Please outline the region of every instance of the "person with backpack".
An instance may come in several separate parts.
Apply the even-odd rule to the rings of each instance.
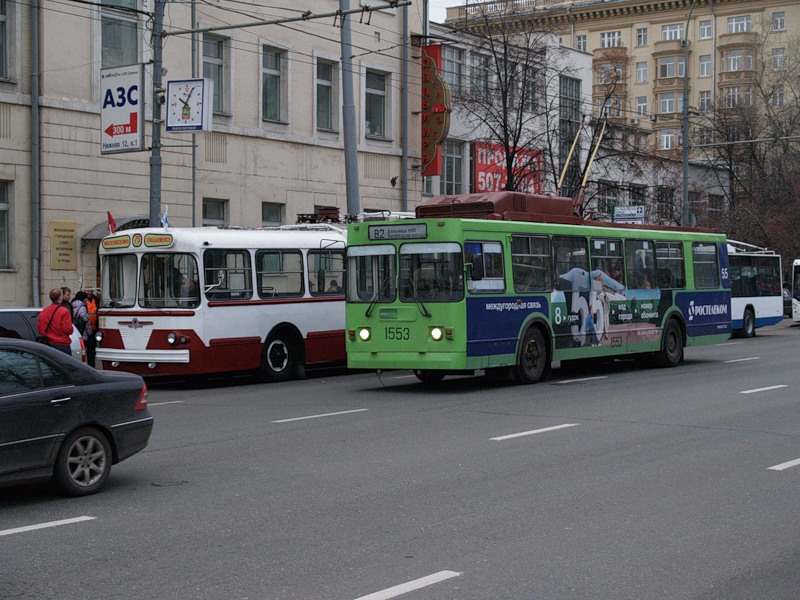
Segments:
[[[73,326],[70,311],[62,305],[62,290],[54,287],[49,293],[51,304],[40,312],[37,321],[37,329],[42,341],[55,349],[71,356],[70,342]]]
[[[73,323],[81,335],[85,346],[89,337],[93,337],[94,332],[90,320],[86,303],[87,295],[85,291],[78,291],[72,303],[73,313]]]

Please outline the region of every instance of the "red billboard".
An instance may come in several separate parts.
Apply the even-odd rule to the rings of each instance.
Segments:
[[[492,192],[504,190],[507,183],[506,152],[504,146],[496,143],[474,142],[475,151],[474,170],[476,192]],[[541,172],[541,152],[524,149],[518,149],[515,153],[514,158],[513,171],[517,180],[517,191],[540,194],[542,189]]]

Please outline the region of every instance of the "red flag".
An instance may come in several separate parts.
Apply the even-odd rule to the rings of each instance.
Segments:
[[[116,230],[117,225],[115,220],[111,214],[110,211],[107,211],[108,221],[108,226],[109,234],[114,234]]]

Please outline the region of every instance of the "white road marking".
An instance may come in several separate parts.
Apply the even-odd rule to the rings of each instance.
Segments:
[[[184,401],[165,401],[167,402],[153,403],[148,403],[148,407],[157,406],[163,405],[180,403],[184,403]]]
[[[790,468],[795,466],[800,465],[800,458],[795,460],[791,461],[770,467],[769,466],[769,470],[774,470],[779,471]]]
[[[716,344],[714,345],[719,346],[738,345],[744,343],[740,341],[735,341],[737,342],[729,342]]]
[[[777,385],[766,387],[748,390],[740,391],[741,394],[748,394],[755,393],[777,389],[788,387],[787,385],[780,384],[782,385]]]
[[[577,426],[579,424],[564,424],[541,429],[523,432],[490,438],[491,441],[502,441],[514,438],[525,436],[533,435],[546,432]]]
[[[84,516],[74,518],[42,523],[34,525],[27,526],[4,530],[0,530],[0,536],[4,536],[19,533],[54,527],[86,521],[94,520],[97,517]]]
[[[760,357],[747,357],[749,358],[745,358],[735,359],[723,361],[725,363],[734,363],[748,361],[756,360],[760,360],[762,358]]]
[[[354,600],[385,600],[405,594],[461,575],[461,573],[446,570],[390,588],[357,598]]]
[[[284,423],[303,420],[320,418],[362,412],[370,409],[353,409],[355,410],[342,411],[338,412],[321,414],[299,417],[280,420],[272,421],[272,423]]]
[[[553,382],[554,385],[564,385],[574,383],[579,383],[589,381],[604,379],[608,378],[608,376],[594,376],[596,377],[591,377],[576,379],[568,380]]]

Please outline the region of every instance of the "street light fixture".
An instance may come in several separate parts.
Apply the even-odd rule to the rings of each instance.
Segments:
[[[688,33],[692,14],[696,4],[697,0],[692,0],[685,27],[682,42],[684,53],[683,96],[682,109],[683,179],[681,225],[685,227],[690,226],[689,196],[689,172],[688,168],[689,158],[689,111],[688,88],[689,48]]]

